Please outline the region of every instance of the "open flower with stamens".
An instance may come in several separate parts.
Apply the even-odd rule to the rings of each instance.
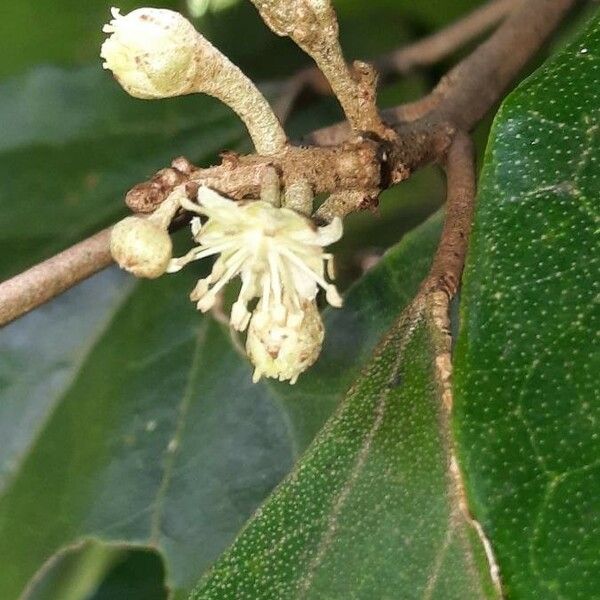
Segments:
[[[251,315],[248,305],[253,298],[261,298],[254,313],[266,312],[279,322],[287,322],[291,319],[303,321],[305,304],[314,300],[320,287],[325,290],[327,301],[334,306],[341,306],[342,300],[334,285],[326,280],[326,273],[332,279],[332,255],[324,252],[324,247],[340,239],[342,232],[341,219],[335,219],[328,225],[319,228],[309,219],[291,209],[275,207],[265,201],[234,202],[206,187],[201,187],[198,193],[198,203],[182,200],[182,207],[207,218],[203,224],[197,216],[192,221],[192,234],[199,245],[182,257],[171,260],[168,271],[175,272],[191,261],[214,255],[219,255],[209,276],[200,280],[190,296],[203,313],[214,305],[217,295],[227,283],[239,275],[242,282],[240,294],[232,308],[231,323],[237,330],[244,331],[250,322]]]

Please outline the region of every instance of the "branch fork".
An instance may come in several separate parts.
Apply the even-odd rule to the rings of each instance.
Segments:
[[[362,62],[347,66],[338,43],[336,17],[328,0],[252,0],[269,26],[279,35],[287,35],[314,58],[341,103],[348,121],[312,133],[308,138],[313,146],[291,146],[275,114],[251,81],[196,32],[173,38],[170,29],[166,34],[172,49],[184,38],[191,39],[198,55],[208,56],[211,76],[218,79],[221,65],[234,89],[255,100],[243,106],[236,94],[216,89],[214,80],[200,85],[196,68],[202,65],[194,58],[190,77],[178,82],[177,94],[203,91],[221,97],[244,119],[259,153],[246,156],[223,154],[221,165],[200,169],[181,157],[147,181],[133,187],[127,195],[127,205],[136,213],[150,214],[179,186],[192,200],[200,186],[207,186],[233,199],[264,198],[286,202],[286,188],[293,188],[288,197],[303,202],[302,212],[309,212],[307,195],[325,193],[330,196],[313,217],[323,222],[373,205],[380,191],[409,177],[415,170],[432,161],[445,162],[465,146],[465,135],[500,98],[506,88],[574,4],[575,0],[494,0],[463,22],[450,27],[447,43],[442,32],[423,42],[434,60],[450,52],[453,44],[463,43],[501,19],[505,20],[482,45],[447,74],[430,95],[410,104],[378,112],[376,104],[376,73]],[[0,326],[47,301],[110,263],[108,244],[111,230],[106,230],[0,285]],[[428,284],[443,288],[451,296],[458,285],[467,237],[444,234],[438,256],[456,257],[447,263],[437,258]],[[474,189],[458,194],[459,180],[448,172],[448,215],[455,204],[472,206]],[[163,88],[170,82],[160,71],[146,70],[144,83]],[[395,58],[408,57],[402,65],[418,63],[407,48]],[[282,21],[281,14],[294,17],[294,27]],[[393,61],[380,61],[387,71]],[[444,245],[444,239],[453,239],[453,243]]]

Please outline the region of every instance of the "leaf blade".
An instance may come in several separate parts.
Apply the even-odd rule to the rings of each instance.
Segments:
[[[496,593],[486,564],[483,548],[461,506],[460,487],[451,468],[453,455],[447,408],[441,401],[442,391],[437,368],[442,356],[449,357],[449,338],[437,326],[433,301],[419,295],[391,330],[338,409],[288,477],[251,520],[231,548],[223,555],[191,596],[189,600],[213,600],[230,597],[264,600],[275,598],[366,598],[419,597],[470,598],[495,597]],[[441,313],[448,309],[445,295]]]
[[[405,303],[427,268],[439,234],[442,216],[438,214],[391,251],[347,296],[345,309],[328,312],[325,319],[331,339],[317,368],[297,389],[275,384],[253,386],[247,361],[234,350],[221,326],[198,314],[186,298],[195,276],[189,271],[127,289],[119,309],[79,370],[67,395],[58,400],[48,424],[44,424],[24,463],[0,501],[0,556],[11,559],[12,569],[0,573],[0,596],[14,598],[43,562],[61,548],[84,538],[111,544],[131,544],[157,548],[165,560],[169,586],[181,598],[277,482],[287,473],[295,456],[326,417],[391,320],[399,304]],[[208,326],[208,337],[199,349],[204,371],[195,378],[192,366],[197,329]],[[76,308],[85,319],[98,286],[106,285],[101,276],[91,280],[88,302],[80,301]],[[178,445],[174,445],[185,389],[193,388]],[[23,336],[28,320],[37,318],[35,313],[12,325]],[[30,326],[23,347],[33,344],[40,330]],[[168,485],[162,477],[166,468],[172,471]],[[158,495],[162,509],[156,511]],[[21,532],[22,522],[30,524]]]
[[[485,162],[463,294],[461,334],[457,346],[455,424],[473,506],[492,543],[509,597],[591,597],[599,582],[592,572],[600,531],[590,504],[599,490],[593,466],[599,455],[593,425],[600,406],[591,375],[600,366],[594,344],[598,315],[597,201],[600,190],[597,176],[598,146],[597,129],[598,107],[596,94],[600,47],[600,21],[596,15],[584,32],[508,97],[496,118]]]

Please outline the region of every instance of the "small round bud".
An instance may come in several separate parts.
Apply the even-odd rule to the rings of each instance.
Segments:
[[[299,376],[316,361],[320,353],[324,337],[324,329],[322,320],[314,301],[304,303],[302,313],[280,318],[275,317],[274,311],[265,312],[257,309],[250,322],[246,345],[247,354],[255,367],[253,379],[256,383],[262,375],[283,381],[288,380],[293,385]]]
[[[101,56],[104,60],[104,68],[111,70],[124,89],[131,95],[138,98],[147,99],[161,98],[180,95],[191,92],[197,66],[195,58],[198,35],[192,24],[177,12],[164,9],[142,8],[133,11],[126,15],[121,15],[118,9],[112,8],[113,19],[102,30],[110,35],[102,45]]]
[[[165,272],[172,256],[172,243],[167,231],[161,228],[155,223],[149,220],[134,216],[130,216],[117,223],[113,228],[111,234],[110,250],[113,257],[120,267],[139,277],[146,278],[157,278]]]

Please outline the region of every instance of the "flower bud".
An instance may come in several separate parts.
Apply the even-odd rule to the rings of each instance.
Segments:
[[[113,19],[102,30],[110,35],[102,45],[101,56],[104,60],[104,68],[111,70],[124,89],[133,96],[144,99],[162,98],[190,93],[197,68],[196,51],[197,33],[192,24],[177,12],[164,9],[142,8],[133,11],[126,15],[121,15],[118,9],[112,8]]]
[[[324,337],[324,328],[322,320],[314,301],[304,303],[302,313],[289,315],[277,315],[275,310],[262,310],[258,307],[250,322],[246,345],[247,354],[255,367],[253,381],[257,382],[263,375],[283,381],[288,380],[293,385],[300,374],[310,367],[317,359],[320,353]]]
[[[113,20],[103,28],[104,32],[111,34],[102,46],[101,55],[105,60],[104,67],[112,71],[121,85],[130,95],[144,99],[156,99],[202,92],[216,97],[233,109],[245,123],[258,152],[262,154],[273,154],[283,150],[287,142],[285,132],[264,96],[246,75],[197,31],[190,22],[177,12],[164,9],[140,8],[122,17],[117,9],[112,9]]]
[[[113,228],[111,233],[110,250],[113,257],[120,267],[139,277],[148,278],[156,278],[165,273],[172,255],[172,243],[167,231],[150,220],[134,216],[130,216],[117,223]]]

